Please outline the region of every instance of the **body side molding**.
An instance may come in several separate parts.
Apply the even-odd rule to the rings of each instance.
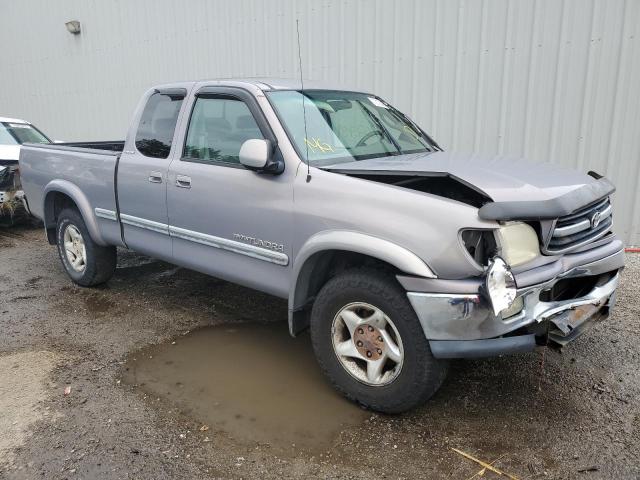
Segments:
[[[169,232],[170,236],[194,242],[254,258],[283,266],[287,266],[289,262],[288,256],[283,253],[228,239],[214,236],[177,227],[169,226]]]
[[[289,262],[289,258],[286,254],[268,249],[236,241],[169,225],[122,213],[120,215],[122,223],[128,225],[152,231],[173,237],[201,244],[283,266],[287,266]],[[117,221],[116,212],[104,209],[96,208],[95,210],[96,216],[110,220]]]
[[[169,235],[169,226],[166,224],[130,215],[122,213],[120,214],[121,222],[124,224],[149,230],[167,235]]]
[[[106,220],[117,221],[117,216],[115,211],[106,209],[99,208],[95,208],[94,210],[96,217],[106,219]]]

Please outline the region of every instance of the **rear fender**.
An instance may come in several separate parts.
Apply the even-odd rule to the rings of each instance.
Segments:
[[[55,193],[61,193],[69,197],[75,204],[82,216],[91,237],[93,241],[102,246],[106,246],[107,244],[102,237],[95,214],[87,197],[78,186],[68,181],[56,179],[47,184],[44,190],[44,207],[43,205],[45,229],[54,228],[56,223],[54,204]]]

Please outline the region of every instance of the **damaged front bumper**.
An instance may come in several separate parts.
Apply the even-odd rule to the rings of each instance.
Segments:
[[[28,206],[24,192],[21,190],[8,191],[4,190],[0,190],[0,223],[6,219],[13,220],[23,217],[28,217],[30,214]]]
[[[615,292],[619,282],[619,272],[624,266],[624,254],[621,241],[614,240],[591,250],[561,257],[555,261],[515,275],[518,288],[515,305],[508,317],[496,316],[479,288],[481,280],[465,280],[455,281],[432,279],[417,280],[411,277],[397,277],[408,291],[407,295],[419,319],[434,356],[441,358],[462,358],[492,356],[533,350],[537,344],[551,342],[563,345],[575,339],[594,321],[606,319],[615,302]],[[533,279],[542,280],[530,285]]]
[[[19,218],[29,216],[30,214],[28,204],[24,192],[21,187],[18,165],[9,164],[11,165],[0,165],[0,223],[5,223],[7,220],[11,222]]]

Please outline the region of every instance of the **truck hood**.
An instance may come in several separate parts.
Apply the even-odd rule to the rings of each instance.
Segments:
[[[20,149],[20,145],[4,145],[0,144],[0,165],[11,163],[17,163],[19,158]]]
[[[546,201],[562,197],[585,186],[599,182],[594,177],[563,167],[546,163],[533,163],[520,159],[501,157],[488,158],[442,152],[412,154],[335,164],[323,168],[334,172],[361,175],[444,176],[449,176],[481,192],[494,202]]]

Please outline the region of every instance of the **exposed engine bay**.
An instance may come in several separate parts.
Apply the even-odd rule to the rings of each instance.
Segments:
[[[404,174],[391,174],[387,172],[379,174],[368,172],[344,172],[337,170],[338,173],[343,173],[347,175],[371,181],[393,185],[438,196],[457,201],[479,208],[492,201],[488,196],[479,190],[470,186],[461,180],[448,174],[436,175],[423,175],[410,173]]]

